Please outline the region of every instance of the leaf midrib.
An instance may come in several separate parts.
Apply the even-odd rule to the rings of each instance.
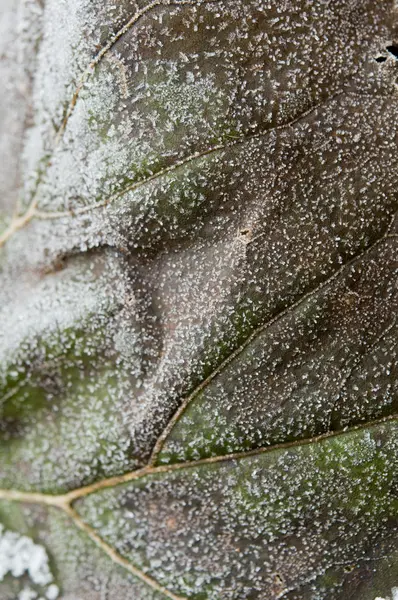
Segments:
[[[242,460],[262,455],[296,448],[321,443],[334,438],[348,436],[355,432],[377,427],[384,424],[398,421],[398,413],[375,419],[336,431],[331,431],[308,438],[303,438],[262,447],[246,451],[214,456],[196,460],[157,466],[152,466],[150,462],[144,467],[119,475],[106,478],[94,483],[71,490],[62,494],[57,494],[38,492],[30,492],[9,488],[0,488],[0,500],[4,500],[46,505],[67,510],[78,500],[99,491],[142,479],[149,476],[165,474],[172,472],[231,461]]]

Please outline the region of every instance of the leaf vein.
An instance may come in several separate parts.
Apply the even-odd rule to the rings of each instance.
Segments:
[[[51,164],[51,160],[66,128],[68,122],[73,112],[82,89],[96,67],[121,37],[130,29],[146,14],[155,8],[160,7],[193,5],[195,3],[191,0],[152,0],[149,4],[135,13],[110,39],[97,54],[84,71],[68,104],[65,116],[55,138],[53,147],[44,169],[36,184],[32,200],[24,214],[13,218],[10,224],[0,236],[0,248],[18,231],[24,227],[35,217],[38,204],[38,190],[45,174],[48,170]]]
[[[386,232],[372,244],[366,248],[343,265],[328,278],[320,283],[319,285],[305,294],[294,303],[288,306],[272,318],[259,326],[247,337],[245,341],[220,363],[213,372],[194,389],[192,393],[187,396],[173,416],[168,422],[162,433],[159,437],[152,451],[149,464],[154,465],[163,447],[166,440],[174,427],[191,402],[235,359],[238,355],[242,353],[253,340],[261,333],[315,295],[333,282],[339,275],[388,239],[397,239],[398,235],[389,233],[389,227]],[[392,221],[396,218],[394,214]]]

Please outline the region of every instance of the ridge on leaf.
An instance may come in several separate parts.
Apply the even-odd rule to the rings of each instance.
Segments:
[[[396,465],[397,447],[396,329],[397,289],[397,63],[394,57],[397,15],[395,1],[350,0],[122,1],[116,5],[109,0],[17,0],[5,0],[0,9],[0,27],[22,16],[20,43],[0,61],[6,82],[14,67],[18,91],[0,90],[0,190],[1,217],[0,266],[0,513],[7,539],[20,539],[47,559],[59,599],[127,600],[369,600],[388,595],[398,582]],[[26,567],[1,576],[1,600],[31,600],[46,594]],[[18,120],[12,145],[1,129]],[[22,193],[12,216],[18,188]]]

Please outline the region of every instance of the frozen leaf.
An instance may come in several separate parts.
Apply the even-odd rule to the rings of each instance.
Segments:
[[[18,505],[2,501],[0,505],[0,517],[5,524],[0,535],[0,593],[2,600],[75,600],[102,600],[106,599],[141,600],[166,600],[165,596],[160,592],[151,591],[151,588],[121,566],[116,565],[100,548],[65,515],[57,509],[27,504]],[[23,553],[17,546],[24,547]]]
[[[77,486],[100,476],[115,474],[134,467],[137,458],[132,455],[127,424],[123,421],[123,413],[128,410],[128,398],[139,383],[144,373],[141,361],[142,333],[139,316],[133,317],[125,308],[139,302],[133,290],[134,282],[129,279],[129,269],[125,270],[115,252],[99,252],[66,258],[50,272],[43,272],[19,281],[14,290],[14,311],[10,312],[6,304],[0,315],[0,409],[1,413],[0,434],[0,478],[2,485],[55,491]]]
[[[160,462],[174,462],[239,451],[316,435],[397,412],[397,334],[396,315],[398,311],[396,241],[388,239],[343,269],[340,274],[316,293],[305,298],[293,309],[283,313],[258,331],[249,344],[242,349],[186,407],[167,440],[159,457]]]
[[[398,14],[395,0],[235,0],[3,0],[0,11],[0,73],[4,82],[0,94],[0,487],[4,558],[0,596],[7,600],[157,598],[204,600],[371,600],[391,597],[398,584],[396,477],[397,352],[398,108]],[[48,566],[48,580],[43,586],[29,576],[32,555]],[[10,549],[11,540],[24,547],[17,578]]]
[[[374,566],[391,552],[396,564],[397,538],[396,533],[398,501],[396,490],[398,431],[396,421],[325,439],[321,442],[287,447],[249,457],[188,466],[164,472],[156,472],[139,480],[95,493],[77,502],[77,510],[109,544],[173,591],[189,598],[223,599],[316,598],[359,598],[367,600],[389,589],[389,577],[384,581],[354,578],[354,570],[361,572],[369,560]],[[344,578],[351,579],[351,595],[344,592]]]

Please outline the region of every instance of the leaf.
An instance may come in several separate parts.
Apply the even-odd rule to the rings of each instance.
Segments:
[[[133,293],[120,262],[111,252],[92,252],[88,264],[82,255],[64,259],[58,272],[37,277],[32,296],[25,296],[26,282],[20,284],[13,314],[5,308],[0,317],[2,334],[0,379],[2,391],[1,405],[2,421],[0,426],[2,462],[0,472],[4,487],[37,488],[48,491],[61,491],[92,479],[94,471],[98,476],[123,470],[135,461],[128,462],[130,441],[120,415],[126,408],[125,394],[141,376],[139,365],[130,364],[139,353],[140,335],[139,323],[126,316],[124,303]],[[109,337],[114,343],[114,348],[109,348]],[[17,474],[15,464],[20,465]]]
[[[0,27],[9,27],[0,72],[16,85],[1,90],[0,160],[0,477],[1,551],[22,542],[48,566],[46,584],[35,581],[25,564],[0,576],[0,597],[20,600],[98,598],[224,600],[330,600],[391,598],[397,585],[396,423],[397,405],[397,194],[396,9],[393,0],[381,4],[365,0],[308,1],[128,0],[115,4],[97,0],[25,0],[19,13],[11,0],[1,7]]]
[[[58,598],[99,600],[107,596],[110,589],[115,598],[125,598],[129,600],[161,600],[165,598],[162,593],[154,592],[125,569],[117,565],[81,531],[72,522],[65,514],[55,508],[26,504],[15,505],[4,501],[0,503],[0,514],[4,523],[0,536],[0,552],[2,569],[1,600],[30,599],[42,595],[49,600],[54,600]],[[14,553],[18,545],[24,552]]]
[[[181,461],[246,450],[291,440],[310,437],[397,412],[397,378],[390,376],[397,370],[397,294],[393,282],[396,276],[395,240],[387,239],[344,268],[335,279],[316,293],[308,296],[256,332],[250,344],[241,349],[225,367],[179,414],[179,418],[166,441],[158,460],[162,463]]]
[[[396,421],[312,443],[261,453],[256,456],[202,464],[149,475],[138,481],[120,485],[112,489],[96,492],[77,502],[76,509],[110,545],[174,592],[190,598],[285,598],[292,589],[299,598],[346,598],[345,589],[354,587],[356,598],[372,599],[389,591],[389,580],[374,582],[371,577],[357,578],[368,561],[374,563],[397,550],[396,530],[398,502],[396,486],[398,431]],[[308,592],[302,596],[300,590],[306,584]],[[334,572],[329,581],[324,574]]]

